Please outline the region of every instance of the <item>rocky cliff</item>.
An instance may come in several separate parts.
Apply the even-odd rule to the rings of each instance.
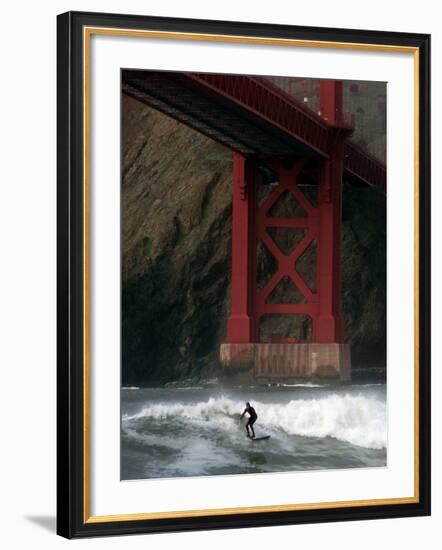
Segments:
[[[156,384],[192,377],[208,377],[218,374],[218,345],[224,340],[226,321],[229,311],[231,187],[232,158],[229,150],[196,132],[124,95],[122,101],[123,136],[122,151],[122,346],[123,384]],[[385,197],[382,192],[370,189],[357,189],[346,186],[344,191],[343,270],[343,302],[347,340],[352,343],[354,364],[385,364]]]

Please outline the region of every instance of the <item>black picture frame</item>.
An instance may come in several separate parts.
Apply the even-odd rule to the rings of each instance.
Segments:
[[[69,538],[210,529],[236,528],[430,515],[430,194],[430,35],[423,34],[387,32],[234,22],[75,12],[58,15],[57,64],[58,99],[57,104],[57,174],[58,186],[57,209],[57,270],[58,274],[57,355],[57,534]],[[85,214],[83,206],[84,124],[83,48],[85,27],[97,27],[257,37],[413,47],[418,52],[419,64],[419,235],[419,384],[418,406],[419,410],[419,497],[416,502],[404,504],[389,504],[287,511],[270,511],[190,517],[186,517],[101,521],[89,521],[85,513],[85,466],[84,410],[85,394],[84,361],[84,232]]]

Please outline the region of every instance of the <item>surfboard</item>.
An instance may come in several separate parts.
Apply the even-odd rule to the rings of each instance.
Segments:
[[[257,437],[253,438],[249,437],[250,440],[254,442],[259,441],[267,440],[270,439],[270,435],[266,435],[266,436]]]

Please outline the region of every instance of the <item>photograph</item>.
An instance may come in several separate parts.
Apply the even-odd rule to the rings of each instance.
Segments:
[[[296,77],[139,70],[121,68],[121,480],[387,467],[388,453],[387,418],[387,192],[387,83],[382,81],[332,80]]]

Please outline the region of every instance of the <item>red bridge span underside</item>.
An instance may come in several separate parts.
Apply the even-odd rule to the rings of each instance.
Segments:
[[[252,155],[311,158],[314,165],[314,158],[329,158],[334,146],[337,129],[337,124],[328,122],[271,82],[263,77],[236,75],[223,75],[200,73],[183,73],[155,71],[124,70],[123,75],[123,92],[136,99],[157,109],[245,156]],[[366,185],[386,188],[386,168],[384,164],[347,137],[344,148],[344,179],[356,185]],[[339,129],[351,135],[350,127],[340,123]],[[304,171],[308,174],[309,167],[308,162]]]

